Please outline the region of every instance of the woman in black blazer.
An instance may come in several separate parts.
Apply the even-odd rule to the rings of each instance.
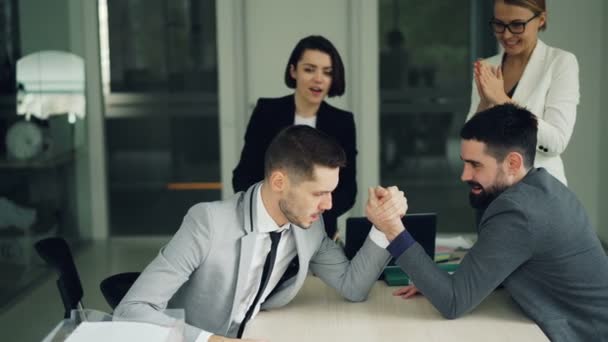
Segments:
[[[264,155],[271,141],[284,127],[296,124],[305,124],[316,128],[337,139],[345,151],[348,165],[340,170],[338,186],[333,193],[333,208],[323,214],[326,231],[329,237],[334,238],[337,231],[337,218],[351,208],[354,204],[357,190],[356,179],[356,134],[353,113],[330,106],[324,101],[326,96],[330,97],[343,95],[345,88],[344,67],[340,56],[332,43],[322,36],[309,36],[299,41],[290,56],[285,71],[284,79],[287,86],[295,90],[294,94],[279,98],[263,98],[259,99],[250,119],[245,136],[245,141],[240,160],[233,172],[233,187],[235,192],[246,190],[248,187],[264,178]]]

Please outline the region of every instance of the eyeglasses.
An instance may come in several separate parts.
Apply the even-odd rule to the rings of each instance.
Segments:
[[[521,34],[525,32],[526,24],[533,20],[541,14],[537,12],[533,17],[526,21],[516,21],[506,24],[498,20],[494,19],[490,20],[489,24],[495,33],[504,33],[507,28],[512,34]]]

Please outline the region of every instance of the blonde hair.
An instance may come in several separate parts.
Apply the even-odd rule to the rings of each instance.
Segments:
[[[539,15],[546,12],[546,0],[495,0],[498,1],[502,1],[506,4],[525,8],[531,10],[535,15]],[[542,27],[539,28],[539,30],[544,31],[547,27],[547,18],[545,18],[545,21]]]

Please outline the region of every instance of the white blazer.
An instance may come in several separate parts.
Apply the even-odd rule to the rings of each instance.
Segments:
[[[563,162],[560,156],[567,146],[573,131],[576,119],[576,108],[579,102],[579,71],[577,59],[574,54],[560,49],[548,46],[539,39],[514,93],[512,98],[514,102],[526,108],[538,117],[538,134],[537,151],[535,159],[535,166],[545,168],[555,177],[567,185]],[[467,121],[475,114],[480,100],[475,82],[473,82],[470,111],[467,116]],[[503,59],[504,52],[485,60],[491,65],[500,66]]]

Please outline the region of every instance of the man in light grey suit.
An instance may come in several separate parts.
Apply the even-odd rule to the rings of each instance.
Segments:
[[[477,241],[464,258],[456,272],[452,275],[440,270],[398,220],[391,218],[386,222],[375,222],[376,226],[385,231],[391,243],[388,248],[398,264],[411,278],[417,287],[446,318],[457,318],[473,309],[501,283],[529,317],[534,320],[552,341],[608,341],[608,259],[581,204],[573,192],[542,168],[533,169],[537,138],[537,118],[528,110],[509,104],[494,107],[473,116],[462,129],[461,157],[464,162],[462,180],[471,186],[470,203],[480,210]],[[408,298],[416,288],[409,286],[394,293]]]
[[[245,324],[261,309],[270,309],[284,306],[294,298],[303,284],[309,270],[351,301],[363,301],[390,257],[385,248],[389,243],[383,234],[374,228],[358,254],[349,262],[340,247],[326,236],[320,214],[332,207],[331,194],[338,182],[339,169],[345,165],[345,155],[338,143],[322,132],[307,126],[291,126],[280,133],[269,146],[265,159],[265,180],[225,201],[197,204],[188,211],[178,232],[140,276],[115,311],[115,316],[124,319],[146,320],[161,324],[170,324],[172,320],[161,312],[166,308],[185,308],[187,324],[185,335],[187,341],[229,341],[231,337],[241,337]],[[392,187],[377,205],[381,208],[369,219],[373,222],[391,217],[399,218],[405,214],[403,193]]]

